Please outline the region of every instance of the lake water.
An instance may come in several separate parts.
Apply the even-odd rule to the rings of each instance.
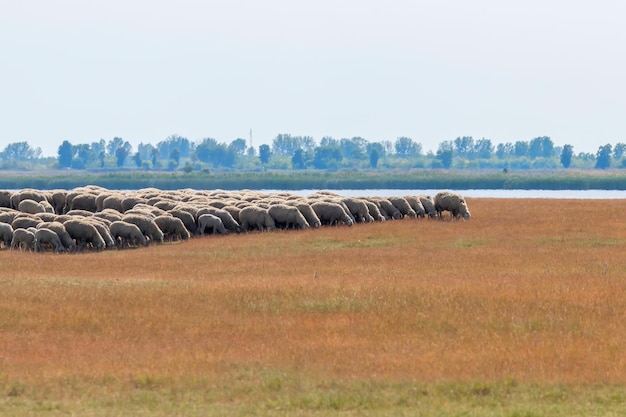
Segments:
[[[626,199],[626,190],[503,190],[469,189],[467,190],[452,190],[466,197],[477,198],[542,198],[565,199]],[[384,197],[425,194],[433,196],[441,190],[425,189],[371,189],[357,190],[346,189],[342,190],[327,190],[347,197],[370,196],[377,196]],[[320,190],[306,189],[308,190],[292,190],[287,192],[305,196]],[[267,192],[284,192],[284,190],[261,190]]]

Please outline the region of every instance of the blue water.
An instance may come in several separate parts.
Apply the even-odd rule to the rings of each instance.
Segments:
[[[457,192],[466,197],[477,198],[542,198],[565,199],[626,199],[626,190],[499,190],[470,189],[466,190],[451,190]],[[328,190],[343,196],[349,197],[368,196],[378,196],[382,197],[412,195],[424,194],[433,196],[441,190],[425,189],[415,189],[411,190],[401,189],[374,189],[356,190],[346,189],[344,190]],[[286,191],[294,194],[306,196],[320,190],[306,189],[308,190],[298,190]],[[267,192],[286,192],[283,190],[261,190]]]

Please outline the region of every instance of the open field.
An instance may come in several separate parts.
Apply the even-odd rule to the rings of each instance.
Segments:
[[[0,252],[0,415],[163,416],[291,415],[394,415],[559,416],[626,415],[626,202],[619,200],[558,200],[468,199],[472,221],[407,220],[333,228],[200,238],[134,250],[64,255]]]

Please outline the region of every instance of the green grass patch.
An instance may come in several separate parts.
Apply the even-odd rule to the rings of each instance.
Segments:
[[[231,365],[217,376],[172,378],[155,375],[141,375],[124,378],[105,377],[97,379],[63,379],[31,384],[0,377],[0,415],[35,415],[58,416],[73,414],[95,416],[125,415],[154,416],[241,416],[246,415],[265,416],[278,415],[301,416],[435,416],[589,416],[622,415],[626,412],[626,387],[618,385],[571,386],[564,384],[543,384],[521,383],[514,380],[492,381],[442,382],[357,380],[345,380],[305,377],[297,373],[246,365]]]

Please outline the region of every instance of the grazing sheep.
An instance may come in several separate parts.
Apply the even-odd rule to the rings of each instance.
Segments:
[[[434,202],[435,210],[439,218],[443,220],[443,211],[450,211],[450,220],[462,218],[469,219],[471,216],[465,200],[460,194],[449,191],[443,191],[436,194],[434,198]]]
[[[109,227],[111,235],[116,243],[118,248],[133,247],[142,246],[146,246],[148,242],[144,235],[137,225],[120,220],[112,222]]]
[[[179,207],[169,210],[167,213],[181,220],[191,235],[195,235],[197,231],[197,226],[196,219],[193,214]]]
[[[204,214],[213,214],[221,219],[224,226],[228,231],[232,232],[241,233],[241,228],[240,224],[236,221],[228,211],[210,206],[206,206],[198,210],[197,215],[198,220]]]
[[[84,210],[93,213],[97,211],[96,200],[96,195],[91,193],[83,193],[74,196],[71,200],[67,210]]]
[[[11,197],[14,193],[8,190],[0,190],[0,207],[7,208],[11,208]]]
[[[32,214],[45,213],[46,211],[45,207],[41,203],[34,200],[28,199],[24,199],[19,202],[18,206],[18,210],[23,213]]]
[[[188,230],[185,226],[181,219],[170,215],[162,215],[156,217],[154,221],[163,233],[164,239],[169,241],[180,240],[186,240],[190,238],[190,234]]]
[[[93,223],[83,219],[77,218],[76,219],[66,220],[63,224],[70,237],[76,241],[76,247],[81,250],[91,247],[99,251],[104,250],[106,246],[106,243],[96,227]]]
[[[373,202],[366,199],[364,199],[364,203],[365,203],[368,209],[369,213],[375,221],[383,222],[387,220],[386,219],[381,213],[379,209],[378,205]]]
[[[38,224],[44,222],[41,218],[31,215],[24,214],[20,214],[15,217],[11,224],[14,230],[20,228],[26,229],[30,227],[36,227]]]
[[[58,235],[63,245],[65,250],[72,252],[76,250],[76,246],[74,241],[67,231],[63,223],[56,221],[51,222],[46,222],[42,223],[37,226],[38,229],[45,228],[52,230]]]
[[[318,228],[322,225],[320,220],[311,207],[307,202],[295,200],[296,201],[289,201],[288,204],[293,205],[298,208],[306,220],[312,228]]]
[[[13,238],[13,229],[11,225],[7,223],[0,222],[0,244],[4,243],[4,248],[6,249],[10,248],[11,242]]]
[[[353,222],[351,218],[340,204],[323,201],[318,201],[311,204],[311,206],[323,225],[328,225],[333,226],[342,222],[348,226],[352,226]]]
[[[393,205],[389,199],[381,197],[377,197],[372,199],[378,206],[381,213],[387,220],[396,219],[394,220],[403,219],[403,214]]]
[[[111,249],[115,247],[115,242],[110,233],[109,228],[109,224],[108,220],[95,217],[89,217],[84,220],[91,222],[96,228],[102,237],[105,242],[106,249]]]
[[[206,214],[201,214],[198,218],[198,233],[203,236],[208,228],[212,234],[227,234],[228,232],[221,218],[215,215],[208,213],[204,213]]]
[[[290,228],[299,229],[305,229],[310,227],[310,225],[297,207],[284,204],[274,204],[269,207],[268,212],[273,219],[277,228],[292,229]]]
[[[45,193],[41,191],[33,189],[24,189],[12,194],[10,197],[11,204],[11,208],[18,209],[19,203],[23,200],[28,199],[33,200],[37,202],[46,201],[47,199]]]
[[[115,194],[114,195],[110,195],[105,198],[102,202],[102,207],[100,211],[104,211],[106,209],[111,209],[115,210],[120,213],[124,213],[124,209],[122,204],[123,196]]]
[[[103,219],[107,220],[111,222],[121,220],[122,216],[122,214],[116,210],[108,208],[106,208],[101,211],[94,213],[92,217]]]
[[[50,222],[55,221],[58,215],[54,213],[50,213],[44,212],[46,213],[39,213],[35,215],[36,217],[40,219],[44,222]]]
[[[416,196],[418,197],[423,206],[425,210],[426,214],[429,218],[433,218],[436,217],[437,213],[435,209],[433,198],[427,195],[420,195]]]
[[[35,234],[31,231],[23,228],[19,228],[14,230],[12,239],[10,249],[13,250],[17,248],[21,250],[33,251],[35,244]]]
[[[54,213],[59,214],[63,214],[66,201],[67,194],[67,190],[53,190],[50,194],[49,199],[48,199],[54,210]]]
[[[53,251],[56,253],[63,252],[65,248],[58,234],[51,229],[43,228],[39,228],[34,234],[35,240],[34,247],[36,252],[40,252],[44,251],[47,245],[51,246]]]
[[[425,209],[421,201],[415,196],[408,195],[404,197],[404,198],[415,212],[418,217],[423,218],[425,217],[426,213]]]
[[[139,197],[128,196],[122,199],[122,211],[123,213],[131,209],[136,205],[141,203],[145,203],[147,201],[145,198]]]
[[[11,224],[18,215],[20,215],[20,212],[16,210],[7,208],[8,209],[0,211],[0,222]]]
[[[251,205],[241,209],[239,213],[239,218],[241,223],[241,227],[244,232],[246,232],[252,229],[257,229],[261,231],[268,230],[275,230],[276,228],[274,219],[269,213],[268,209],[253,205]]]
[[[366,204],[363,200],[356,198],[343,198],[341,201],[345,204],[357,223],[370,222],[374,222],[374,218],[370,214],[368,208]]]
[[[412,209],[410,205],[405,198],[396,196],[392,196],[387,198],[393,205],[393,206],[397,208],[403,216],[407,216],[410,218],[416,218],[417,216],[416,212]]]
[[[154,221],[154,217],[144,215],[132,214],[124,214],[121,221],[123,221],[137,225],[141,231],[148,239],[150,243],[154,242],[159,243],[163,243],[164,236],[162,231]]]

